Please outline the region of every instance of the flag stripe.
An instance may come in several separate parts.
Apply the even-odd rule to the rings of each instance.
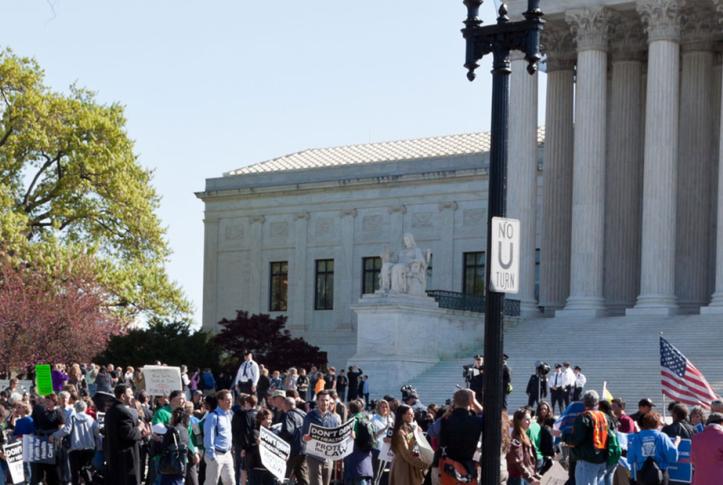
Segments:
[[[661,375],[678,386],[680,389],[684,390],[689,391],[692,397],[701,396],[706,396],[711,398],[711,400],[717,399],[712,390],[705,388],[701,388],[697,386],[692,385],[689,381],[685,381],[678,378],[665,369],[661,370]]]
[[[663,389],[662,393],[669,398],[674,401],[680,402],[692,406],[701,406],[706,408],[710,407],[706,404],[698,400],[692,400],[684,398],[681,398],[668,392],[666,389]]]
[[[688,390],[683,386],[682,387],[674,382],[674,381],[662,379],[661,383],[663,386],[668,388],[671,393],[675,393],[683,396],[687,396],[694,399],[699,399],[699,395],[692,392]]]

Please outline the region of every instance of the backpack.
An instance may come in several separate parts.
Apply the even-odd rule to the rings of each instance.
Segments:
[[[159,472],[163,475],[185,475],[188,458],[188,449],[187,445],[181,442],[178,430],[174,427],[167,427],[167,431],[164,436],[161,446],[159,465]]]
[[[356,449],[365,452],[371,451],[375,443],[374,435],[370,429],[370,422],[365,418],[361,418],[357,420],[356,432],[354,440],[354,445]]]
[[[640,485],[659,485],[663,484],[663,473],[655,461],[653,457],[648,457],[641,468],[637,473],[637,483]]]
[[[617,432],[609,429],[608,436],[607,449],[608,453],[608,457],[607,464],[610,466],[617,465],[622,455],[622,448],[620,444],[618,439]]]

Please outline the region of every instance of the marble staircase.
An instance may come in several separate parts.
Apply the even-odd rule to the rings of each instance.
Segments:
[[[626,399],[630,412],[635,412],[637,401],[643,397],[649,397],[660,407],[663,402],[660,390],[659,343],[660,332],[701,370],[717,393],[723,394],[723,315],[679,315],[668,317],[615,317],[580,319],[564,317],[530,319],[507,323],[505,330],[505,351],[510,357],[509,364],[512,374],[514,390],[509,399],[510,410],[526,404],[525,388],[536,361],[543,360],[552,366],[557,362],[570,361],[573,365],[580,365],[588,379],[587,388],[601,391],[604,381],[608,381],[608,388],[614,396]],[[471,363],[473,354],[483,351],[480,343],[479,350],[448,358],[409,381],[417,389],[424,403],[442,403],[452,395],[458,385],[463,385],[462,366]],[[386,393],[399,397],[399,386],[387,388],[382,385],[375,388],[372,396],[378,397]]]

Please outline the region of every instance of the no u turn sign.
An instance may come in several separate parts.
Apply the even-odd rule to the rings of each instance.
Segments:
[[[493,217],[491,223],[491,258],[489,289],[494,292],[512,294],[519,293],[519,256],[520,238],[519,234],[520,224],[519,220],[509,218]]]

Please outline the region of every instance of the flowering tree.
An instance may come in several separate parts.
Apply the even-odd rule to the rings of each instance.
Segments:
[[[105,348],[110,337],[119,333],[122,327],[119,318],[107,308],[107,297],[95,278],[91,261],[82,259],[75,262],[72,269],[69,265],[50,274],[25,267],[16,267],[7,261],[0,263],[0,366],[6,371],[40,363],[73,362],[86,362]]]

